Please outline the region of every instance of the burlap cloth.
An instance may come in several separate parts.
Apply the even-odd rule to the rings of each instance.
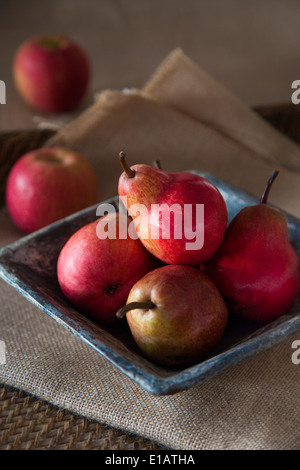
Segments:
[[[173,449],[300,449],[299,390],[299,367],[291,361],[293,339],[300,339],[300,333],[289,337],[278,345],[245,361],[202,383],[178,394],[167,396],[155,396],[142,389],[80,340],[28,302],[5,283],[1,281],[0,338],[6,345],[6,364],[0,365],[0,382],[23,390],[72,412],[128,432],[132,432]],[[202,169],[259,197],[270,174],[275,167],[281,171],[270,197],[271,202],[300,217],[300,150],[297,144],[280,134],[207,74],[180,50],[175,50],[161,64],[142,90],[105,91],[100,94],[95,104],[74,121],[63,128],[48,144],[69,146],[84,153],[98,171],[102,199],[116,195],[120,169],[116,154],[125,149],[130,164],[141,162],[151,163],[158,158],[166,170]],[[22,236],[10,221],[6,209],[2,209],[0,216],[0,241],[2,247]]]

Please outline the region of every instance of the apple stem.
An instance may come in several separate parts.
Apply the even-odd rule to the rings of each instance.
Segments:
[[[123,318],[126,314],[129,311],[135,309],[151,309],[156,307],[156,305],[151,301],[149,300],[145,302],[132,302],[126,305],[117,311],[116,316],[119,318]]]
[[[154,166],[158,169],[162,170],[161,162],[159,160],[155,160],[154,162]]]
[[[136,172],[129,167],[127,163],[125,157],[126,159],[126,155],[122,150],[119,154],[119,160],[124,171],[130,179],[134,177]]]
[[[279,173],[279,171],[277,170],[275,171],[274,171],[269,179],[263,194],[261,198],[261,199],[260,203],[265,204],[267,203],[268,196],[272,185],[275,179]]]

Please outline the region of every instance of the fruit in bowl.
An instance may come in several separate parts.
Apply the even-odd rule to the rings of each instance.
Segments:
[[[45,36],[34,37],[25,41],[16,52],[13,65],[13,74],[15,85],[23,99],[31,106],[45,112],[52,113],[66,112],[75,109],[79,104],[83,98],[87,90],[90,79],[90,69],[89,60],[86,52],[76,43],[72,40],[66,37],[58,35],[43,35]]]
[[[147,251],[138,239],[130,236],[120,238],[119,234],[127,232],[131,222],[127,215],[120,217],[118,213],[109,213],[100,219],[81,228],[69,239],[60,252],[57,264],[57,276],[61,290],[77,309],[85,315],[100,323],[109,324],[117,322],[116,312],[125,303],[131,288],[145,274],[161,265],[161,263]],[[100,227],[102,232],[106,230],[106,225],[112,225],[116,227],[115,237],[99,238]]]
[[[299,260],[297,254],[290,242],[287,222],[283,214],[279,209],[269,206],[267,202],[269,192],[278,172],[272,174],[267,184],[259,204],[243,208],[234,218],[226,230],[223,242],[220,248],[204,267],[204,271],[210,276],[226,300],[231,315],[243,317],[262,324],[268,323],[289,312],[295,303],[299,290]]]
[[[227,208],[224,200],[218,189],[210,182],[201,176],[185,172],[172,173],[144,164],[139,164],[129,167],[126,161],[124,152],[120,152],[119,159],[124,170],[119,179],[118,189],[119,195],[129,214],[135,222],[137,232],[142,243],[152,254],[166,263],[197,266],[206,261],[216,252],[222,242],[228,219]]]
[[[299,288],[299,260],[288,239],[288,228],[283,214],[278,210],[267,205],[267,197],[277,173],[272,176],[258,205],[247,207],[238,213],[227,229],[223,228],[228,215],[225,202],[215,187],[208,184],[204,178],[195,180],[192,175],[181,173],[177,176],[166,174],[161,169],[139,164],[131,169],[121,155],[124,172],[119,181],[119,194],[127,209],[135,205],[142,211],[140,203],[145,205],[174,203],[173,189],[177,198],[185,203],[187,190],[190,184],[197,189],[191,196],[204,193],[204,199],[200,200],[210,208],[208,222],[205,226],[206,236],[211,237],[219,247],[216,252],[201,254],[207,261],[195,267],[187,263],[196,258],[188,257],[181,245],[172,251],[168,249],[168,239],[149,239],[149,246],[142,237],[143,232],[136,230],[138,238],[134,240],[108,236],[101,241],[97,235],[97,221],[82,228],[67,242],[59,257],[57,267],[58,280],[62,291],[79,311],[97,322],[111,324],[126,316],[129,329],[140,351],[154,363],[167,368],[184,368],[204,360],[216,351],[226,331],[228,319],[238,312],[243,316],[258,322],[269,322],[288,312],[295,302]],[[138,224],[133,213],[133,219],[126,216],[126,229],[131,225],[137,230],[143,222],[139,217]],[[119,214],[110,214],[100,219],[103,224],[114,218],[120,226]],[[165,254],[175,256],[166,262]],[[222,228],[221,235],[214,230]],[[209,197],[215,198],[215,206]]]
[[[15,224],[24,232],[31,233],[75,212],[97,203],[99,190],[97,176],[94,169],[84,156],[70,149],[62,147],[46,147],[29,152],[21,157],[13,166],[8,176],[6,188],[6,202],[9,213]]]
[[[154,270],[147,274],[133,286],[128,297],[126,305],[117,312],[118,317],[126,316],[128,324],[134,339],[144,355],[156,363],[165,367],[175,368],[188,366],[206,357],[220,342],[227,324],[228,312],[226,305],[220,293],[208,276],[191,266],[175,265],[167,265]]]

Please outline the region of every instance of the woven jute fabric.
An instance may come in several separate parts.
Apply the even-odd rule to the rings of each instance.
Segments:
[[[300,448],[299,405],[299,367],[292,362],[292,342],[300,337],[300,332],[289,337],[273,348],[258,354],[189,389],[170,396],[155,396],[145,391],[83,342],[23,298],[9,286],[1,281],[0,338],[6,345],[6,363],[0,366],[0,383],[19,388],[69,412],[123,431],[136,434],[171,449],[294,449]],[[120,168],[116,157],[120,150],[126,150],[130,164],[141,162],[151,163],[158,158],[166,170],[197,169],[205,170],[259,196],[274,166],[281,171],[270,201],[296,215],[300,215],[300,177],[298,163],[300,153],[299,146],[272,128],[223,88],[218,86],[180,51],[174,51],[153,75],[143,90],[102,92],[95,104],[78,118],[55,134],[45,145],[66,145],[84,153],[94,165],[98,173],[103,199],[116,194]],[[7,211],[4,207],[0,213],[1,244],[4,245],[22,236],[11,222]],[[215,106],[217,118],[202,111],[205,97],[205,106]],[[159,94],[160,87],[168,89],[168,93]],[[235,123],[233,135],[230,120]]]

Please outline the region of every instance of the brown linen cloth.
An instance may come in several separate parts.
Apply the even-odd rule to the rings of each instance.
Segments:
[[[84,343],[25,300],[2,281],[0,285],[2,302],[0,339],[6,342],[7,362],[0,366],[0,381],[22,389],[69,410],[127,431],[136,433],[173,449],[299,449],[299,367],[292,362],[292,341],[300,338],[300,332],[288,338],[272,349],[255,356],[200,384],[175,395],[159,397],[149,394],[120,372]],[[84,153],[97,169],[102,190],[101,199],[117,194],[117,182],[121,171],[117,157],[120,150],[126,150],[129,164],[141,162],[151,163],[158,158],[166,170],[202,169],[259,196],[275,164],[280,173],[271,194],[270,201],[300,217],[300,176],[297,170],[298,147],[264,123],[242,104],[219,86],[205,74],[180,51],[174,51],[142,91],[123,92],[117,91],[106,91],[101,94],[97,103],[64,128],[51,140],[50,145],[67,145]],[[0,214],[0,242],[3,246],[21,236],[10,220],[4,208]],[[216,118],[212,112],[208,120],[200,92],[204,86],[207,102],[212,90],[212,101],[216,103]],[[222,102],[229,112],[232,98],[232,118],[237,126],[234,136],[225,115],[221,118]],[[159,82],[167,89],[166,100],[159,93]],[[252,145],[257,130],[259,146]],[[278,155],[271,146],[283,149]],[[272,135],[273,142],[268,146],[268,135]],[[240,111],[246,120],[238,120]],[[191,103],[191,114],[187,107]]]

